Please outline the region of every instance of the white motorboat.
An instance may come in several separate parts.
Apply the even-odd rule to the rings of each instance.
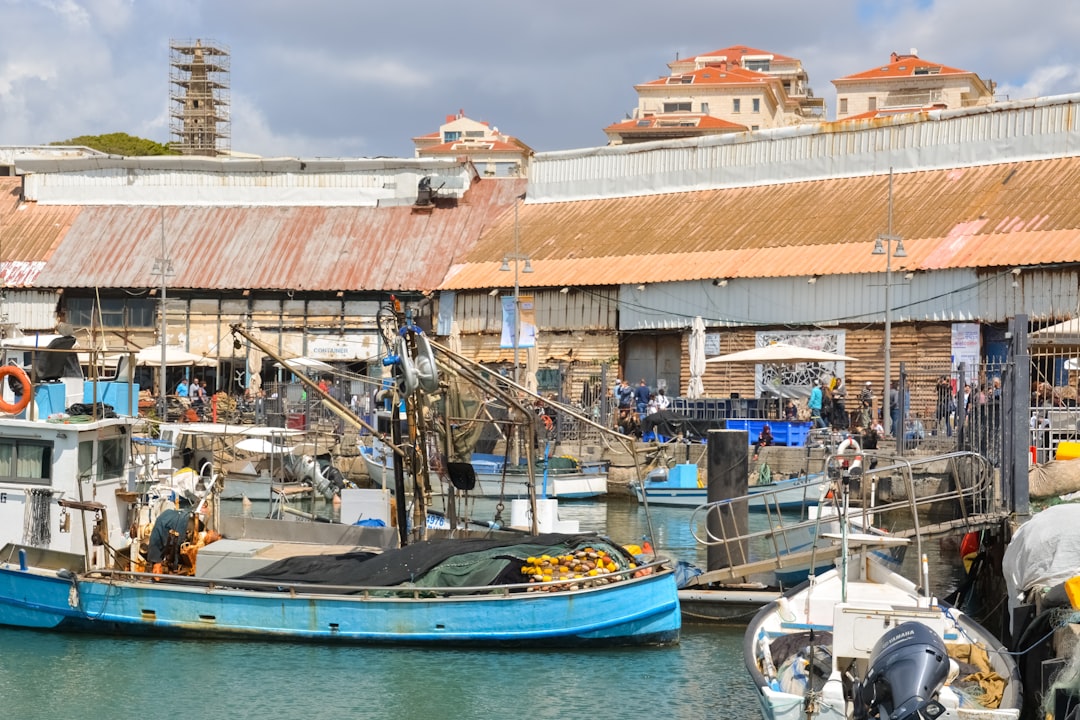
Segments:
[[[1022,702],[1020,678],[1012,658],[989,632],[958,609],[947,605],[928,594],[929,573],[923,556],[921,587],[877,562],[872,549],[908,540],[851,532],[841,522],[841,532],[827,536],[843,546],[836,567],[811,579],[762,608],[747,627],[744,642],[744,657],[766,720],[849,719],[873,717],[914,720],[918,718],[1019,718]]]

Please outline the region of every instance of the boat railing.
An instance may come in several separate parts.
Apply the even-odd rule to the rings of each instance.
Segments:
[[[15,365],[22,371],[32,387],[36,402],[28,402],[26,416],[29,420],[41,420],[50,415],[67,410],[69,392],[74,392],[86,407],[90,416],[96,420],[103,405],[108,404],[120,415],[134,416],[138,414],[138,399],[131,371],[106,377],[105,372],[111,365],[115,374],[126,356],[128,369],[133,367],[136,353],[132,351],[107,351],[66,346],[70,343],[52,343],[41,346],[28,345],[18,339],[3,343],[3,365]],[[65,387],[64,391],[54,394],[49,387]],[[17,394],[14,388],[4,388],[4,393]],[[67,386],[70,382],[81,383],[73,390]],[[59,340],[74,339],[60,336]]]
[[[837,484],[844,478],[859,480],[851,495],[852,508],[848,516],[870,529],[876,518],[888,517],[894,526],[883,530],[896,537],[914,537],[917,543],[927,530],[964,528],[994,518],[994,472],[989,460],[976,453],[958,451],[930,457],[902,458],[884,454],[863,452],[861,460],[865,469],[875,459],[878,466],[860,473],[840,469],[845,456],[831,455],[826,461],[827,472],[819,479],[808,480],[804,490],[808,498],[815,489],[820,499],[816,516],[801,514],[796,518],[780,510],[782,489],[768,490],[704,504],[695,509],[690,519],[690,530],[696,541],[704,546],[722,546],[728,568],[717,574],[733,579],[769,569],[781,569],[804,561],[815,553],[820,525],[838,516],[840,493]],[[916,493],[915,472],[918,467],[934,464],[945,465],[947,478],[936,491]],[[877,501],[877,485],[883,477],[899,478],[903,487],[899,499],[882,503]],[[750,503],[761,503],[766,526],[762,529],[750,531],[738,519]],[[921,525],[920,514],[950,506],[955,517],[928,528]],[[824,508],[831,507],[831,516]]]
[[[58,569],[57,574],[76,583],[81,579],[92,580],[150,583],[225,591],[234,590],[271,592],[292,595],[345,595],[363,598],[412,599],[502,595],[524,596],[535,593],[598,589],[629,581],[647,580],[674,572],[670,560],[662,559],[596,576],[553,580],[548,582],[528,582],[498,585],[447,587],[414,585],[378,586],[312,584],[227,578],[223,579],[192,576],[155,574],[113,569],[96,569],[77,574],[67,569]]]

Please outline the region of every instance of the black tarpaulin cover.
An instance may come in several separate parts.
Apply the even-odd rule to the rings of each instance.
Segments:
[[[603,550],[625,564],[632,560],[620,547],[599,536],[547,534],[496,540],[481,539],[425,541],[379,553],[357,552],[335,555],[298,556],[281,560],[235,579],[288,584],[389,587],[406,583],[434,587],[475,587],[494,584],[526,582],[520,572],[526,558],[569,553],[585,547]]]

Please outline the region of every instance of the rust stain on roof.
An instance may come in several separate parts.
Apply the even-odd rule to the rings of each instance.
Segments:
[[[80,211],[79,207],[63,206],[40,206],[35,203],[20,203],[22,180],[17,177],[0,177],[0,276],[7,287],[25,287],[33,285],[40,271],[51,257]]]
[[[162,232],[175,273],[168,283],[172,287],[192,289],[246,288],[250,289],[319,291],[356,290],[391,291],[435,289],[456,259],[466,252],[492,221],[512,207],[516,197],[524,191],[525,180],[477,180],[456,207],[417,212],[410,206],[376,208],[348,207],[180,207],[90,206],[81,210],[35,283],[42,287],[154,287],[158,281],[152,273],[155,259],[162,256]]]
[[[887,231],[888,175],[785,184],[521,206],[519,213],[519,251],[530,258],[534,272],[519,276],[521,286],[600,285],[746,277],[778,277],[883,272],[884,258],[871,254],[875,238]],[[893,259],[892,269],[925,270],[964,267],[994,267],[1080,261],[1080,206],[1073,200],[1080,192],[1080,157],[898,174],[894,177],[893,233],[903,238],[908,257]],[[442,285],[446,290],[508,286],[507,273],[498,272],[502,257],[514,249],[514,219],[512,213],[503,216],[453,268]]]

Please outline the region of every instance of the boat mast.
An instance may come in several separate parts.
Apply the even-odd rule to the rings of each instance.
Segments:
[[[165,422],[167,415],[166,364],[167,360],[167,338],[166,297],[167,278],[173,271],[171,260],[167,255],[164,206],[159,206],[160,216],[161,242],[161,256],[155,260],[153,274],[160,274],[161,283],[159,312],[160,316],[160,338],[161,354],[158,378],[158,394],[160,406],[160,422]]]

